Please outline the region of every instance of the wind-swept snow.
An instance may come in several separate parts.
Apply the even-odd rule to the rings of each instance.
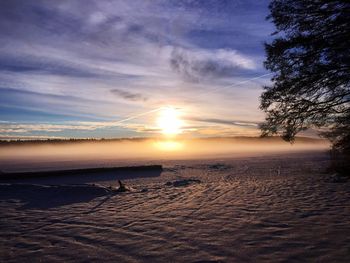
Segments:
[[[293,156],[276,156],[220,160],[164,162],[165,170],[159,177],[137,178],[124,181],[133,191],[122,193],[110,192],[109,185],[116,186],[118,181],[106,181],[93,185],[74,185],[56,186],[47,186],[31,184],[19,185],[0,184],[0,262],[70,262],[275,262],[348,262],[350,250],[350,183],[331,183],[323,172],[328,163],[326,155],[316,153]]]

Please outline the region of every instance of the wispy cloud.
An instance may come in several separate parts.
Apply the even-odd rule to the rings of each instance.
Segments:
[[[91,123],[88,125],[78,125],[56,124],[42,124],[38,123],[36,124],[11,124],[1,125],[0,128],[0,133],[28,133],[36,131],[51,132],[57,132],[67,130],[94,130],[101,127],[106,127],[95,123]]]
[[[242,54],[235,50],[224,49],[212,50],[205,50],[197,49],[193,51],[179,48],[175,48],[171,54],[170,63],[172,68],[186,79],[194,81],[198,81],[201,79],[210,77],[231,76],[237,75],[237,73],[241,73],[245,70],[253,70],[257,68],[256,62],[252,59]]]
[[[218,118],[204,118],[193,117],[187,119],[193,121],[197,122],[201,122],[214,124],[218,124],[234,126],[249,127],[258,127],[258,124],[260,123],[254,122],[242,121],[238,120],[216,119]]]
[[[114,94],[127,100],[136,101],[147,101],[148,99],[149,98],[139,93],[135,93],[126,91],[125,90],[117,89],[113,89],[110,91]]]

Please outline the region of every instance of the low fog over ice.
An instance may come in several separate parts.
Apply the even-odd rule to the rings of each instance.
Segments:
[[[288,143],[276,138],[268,138],[264,139],[256,138],[212,138],[208,139],[185,139],[181,140],[161,139],[144,139],[95,141],[71,142],[58,142],[54,143],[44,142],[40,142],[2,145],[0,148],[0,170],[5,171],[47,169],[56,169],[82,167],[123,165],[135,165],[147,162],[158,162],[162,160],[178,160],[203,158],[207,159],[216,158],[237,158],[242,157],[267,155],[283,153],[287,154],[302,151],[313,151],[317,150],[324,151],[329,148],[328,143],[322,140],[300,138],[293,144]]]

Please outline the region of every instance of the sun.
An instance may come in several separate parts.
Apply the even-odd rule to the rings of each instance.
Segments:
[[[182,132],[181,127],[182,129],[183,123],[183,122],[180,118],[180,112],[176,108],[170,107],[164,107],[159,113],[159,115],[157,119],[157,123],[158,127],[164,135],[173,136],[178,134]]]

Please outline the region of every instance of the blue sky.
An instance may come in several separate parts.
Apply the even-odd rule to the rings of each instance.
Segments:
[[[0,138],[65,137],[133,137],[156,136],[160,133],[155,122],[157,111],[121,122],[125,119],[169,105],[179,109],[184,123],[183,134],[190,136],[229,136],[258,134],[257,124],[263,120],[264,115],[258,108],[262,86],[269,83],[270,75],[249,81],[245,81],[267,73],[263,68],[264,54],[263,42],[269,41],[270,35],[274,30],[273,25],[264,19],[268,13],[268,1],[156,1],[117,1],[93,0],[69,1],[12,0],[0,2]]]

